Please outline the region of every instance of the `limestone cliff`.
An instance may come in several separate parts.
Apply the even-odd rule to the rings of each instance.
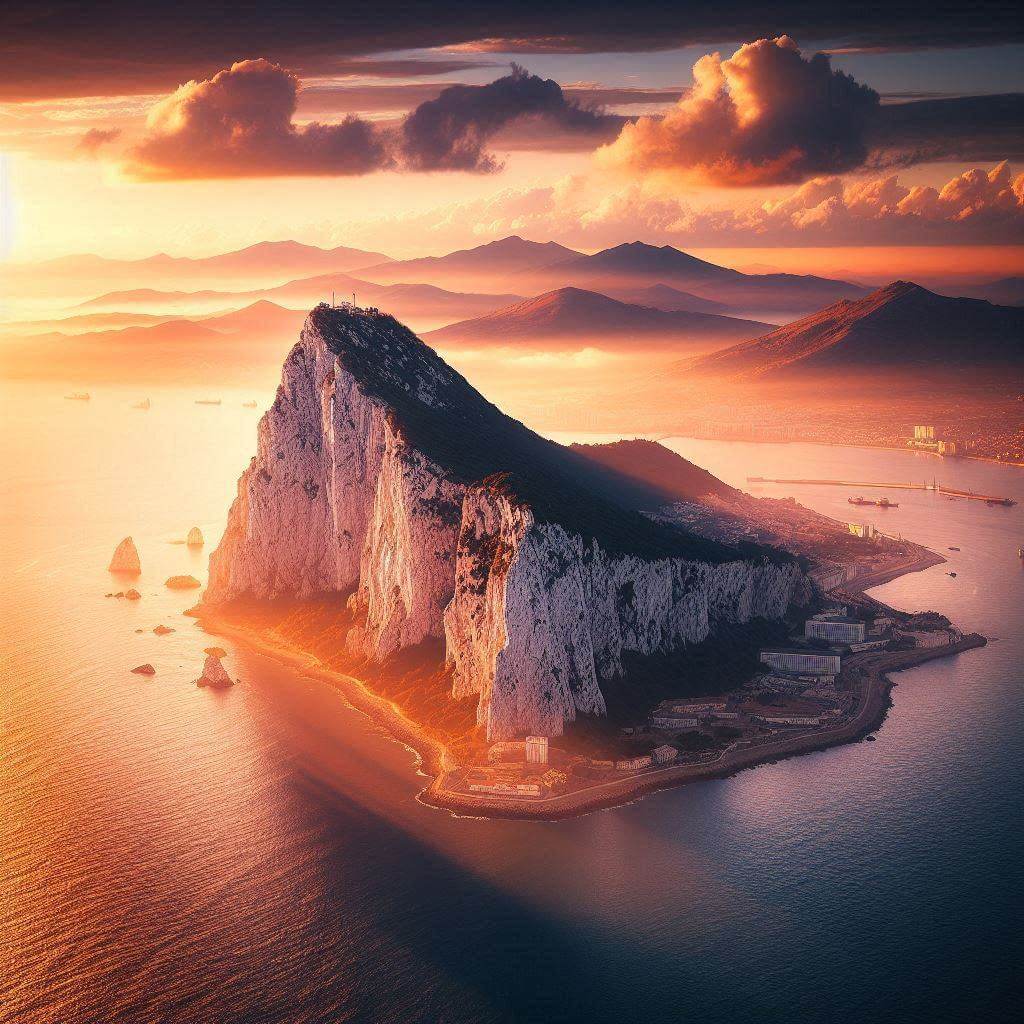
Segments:
[[[442,640],[456,698],[478,694],[478,720],[491,740],[528,732],[556,735],[579,713],[604,713],[601,682],[622,673],[622,653],[654,654],[702,640],[721,624],[779,617],[806,593],[806,581],[795,562],[755,548],[742,552],[694,536],[637,512],[664,504],[664,494],[574,451],[544,440],[491,405],[435,353],[390,316],[319,307],[311,313],[286,363],[275,402],[260,422],[257,455],[241,478],[224,537],[211,559],[207,602],[346,594],[358,620],[346,640],[350,652],[376,662],[427,639]]]

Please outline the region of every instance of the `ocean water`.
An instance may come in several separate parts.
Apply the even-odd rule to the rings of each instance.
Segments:
[[[225,393],[222,407],[193,406],[194,394],[154,393],[148,414],[128,408],[140,395],[104,391],[87,403],[67,402],[52,388],[2,386],[0,545],[0,1022],[100,1022],[304,1022],[987,1021],[1015,1018],[1012,985],[1021,960],[1024,628],[1024,502],[1011,510],[907,492],[899,510],[857,512],[949,554],[950,563],[878,588],[877,595],[903,608],[934,608],[994,639],[987,648],[903,672],[879,739],[795,758],[562,823],[464,820],[419,804],[415,757],[323,685],[206,634],[182,613],[196,596],[164,589],[166,575],[189,572],[202,578],[240,472],[254,451],[256,413]],[[735,484],[749,475],[941,480],[1024,498],[1024,470],[892,452],[675,440],[670,445]],[[144,560],[140,602],[115,601],[106,567],[116,542],[131,533]],[[228,668],[243,684],[223,693],[192,686],[211,641],[229,647]],[[845,488],[764,486],[759,493],[794,496],[825,513],[848,517]],[[202,554],[173,543],[198,524],[210,542]],[[158,669],[151,679],[127,671],[145,660]],[[164,638],[150,632],[160,622],[177,630]]]

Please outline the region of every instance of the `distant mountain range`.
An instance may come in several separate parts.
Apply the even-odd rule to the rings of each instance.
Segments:
[[[569,285],[602,291],[666,285],[689,292],[703,299],[724,304],[736,311],[806,312],[843,298],[859,298],[869,291],[860,285],[826,278],[779,273],[750,275],[705,261],[669,246],[653,246],[635,241],[607,249],[593,255],[562,260],[533,275],[550,284]]]
[[[357,269],[359,274],[379,283],[422,281],[445,285],[455,278],[474,288],[482,282],[489,287],[497,279],[553,265],[583,254],[554,242],[540,243],[529,241],[517,236],[510,236],[467,250],[459,250],[440,257],[425,257],[407,260],[382,262]]]
[[[282,360],[306,314],[261,300],[245,308],[198,319],[178,317],[157,323],[75,333],[55,332],[4,336],[0,348],[0,374],[9,377],[55,378],[91,383],[185,381],[189,382],[272,381],[275,366]]]
[[[1024,368],[1024,309],[994,305],[983,300],[941,296],[912,283],[896,281],[857,301],[840,301],[812,315],[772,331],[763,336],[701,358],[686,368],[694,373],[736,377],[762,377],[817,372],[884,370],[907,368],[934,373],[999,367]]]
[[[521,300],[522,296],[510,293],[494,295],[454,292],[426,284],[399,284],[383,286],[342,274],[328,274],[289,282],[278,286],[241,291],[212,290],[190,291],[163,291],[146,288],[109,292],[80,304],[77,308],[122,310],[129,307],[138,307],[188,311],[190,316],[204,308],[218,308],[261,300],[277,301],[308,308],[334,295],[337,302],[355,297],[360,304],[379,306],[404,317],[417,325],[433,326],[437,323],[481,315]]]
[[[760,322],[702,313],[670,312],[622,302],[599,293],[569,287],[555,290],[477,318],[450,325],[424,336],[429,343],[442,346],[457,343],[500,345],[532,344],[550,346],[570,342],[577,346],[583,343],[593,343],[628,351],[648,347],[682,346],[689,342],[726,342],[762,333],[771,326]]]
[[[553,242],[539,243],[514,236],[443,256],[389,262],[360,268],[356,273],[373,281],[425,281],[445,287],[457,286],[491,290],[511,290],[527,294],[568,286],[626,296],[658,285],[688,294],[683,308],[696,312],[751,311],[807,312],[842,298],[857,298],[867,293],[867,289],[850,282],[780,273],[749,275],[710,263],[669,246],[654,246],[639,242],[625,243],[589,256]]]
[[[325,249],[292,241],[258,243],[237,251],[201,258],[176,257],[161,253],[144,259],[130,260],[113,259],[89,254],[68,256],[30,264],[11,264],[4,269],[3,292],[9,295],[26,296],[39,294],[78,297],[96,293],[97,286],[109,289],[159,285],[163,291],[202,282],[217,285],[241,284],[249,287],[260,284],[277,284],[284,280],[329,272],[348,272],[356,267],[385,262],[390,258],[381,253],[343,246]]]

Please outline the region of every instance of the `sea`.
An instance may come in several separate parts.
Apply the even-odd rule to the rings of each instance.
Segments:
[[[320,682],[204,631],[184,613],[196,595],[164,588],[168,575],[190,573],[203,580],[240,473],[254,453],[258,410],[242,407],[249,394],[220,392],[221,405],[194,405],[198,392],[98,390],[89,401],[69,401],[52,385],[3,384],[0,440],[0,1020],[5,1024],[448,1022],[965,1022],[1019,1019],[1024,843],[1024,561],[1024,469],[899,451],[669,439],[669,447],[758,496],[787,496],[846,521],[853,489],[820,485],[747,484],[747,476],[940,482],[1019,499],[1012,509],[916,491],[887,492],[899,509],[857,508],[856,517],[935,548],[948,562],[875,589],[874,595],[905,610],[933,609],[990,638],[989,646],[898,674],[891,712],[876,737],[649,796],[625,806],[551,823],[464,819],[417,802],[425,782],[415,755]],[[137,603],[104,596],[125,586],[106,571],[115,545],[131,534],[144,566]],[[226,692],[193,686],[211,642],[228,648],[227,668],[241,683]],[[201,552],[180,543],[193,525],[207,537]],[[151,678],[129,672],[146,661],[157,669]]]

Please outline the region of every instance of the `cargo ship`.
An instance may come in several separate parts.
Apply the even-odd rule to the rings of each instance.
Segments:
[[[89,393],[82,393],[76,392],[63,397],[67,400],[78,401],[89,401],[91,397]]]
[[[199,399],[195,400],[195,404],[200,405],[209,405],[218,406],[222,404],[221,399]]]
[[[848,499],[848,504],[859,506],[873,506],[881,508],[898,508],[899,504],[895,503],[884,497],[876,501],[857,496]]]

